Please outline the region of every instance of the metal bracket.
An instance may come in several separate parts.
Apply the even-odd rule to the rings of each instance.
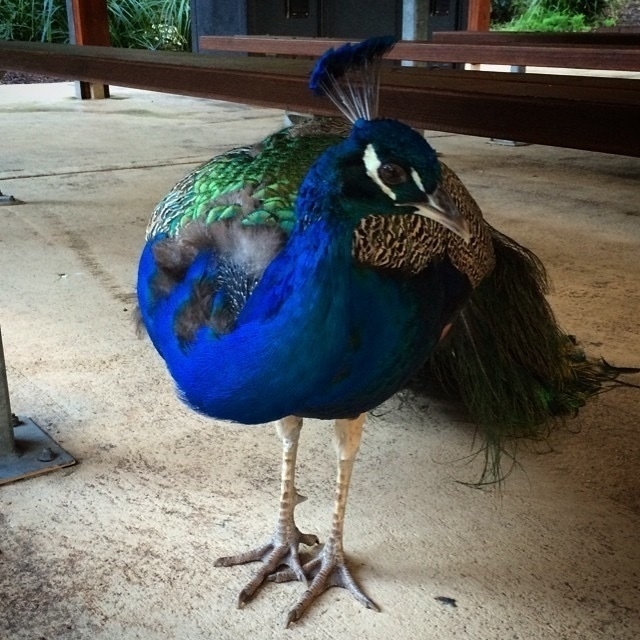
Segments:
[[[28,418],[19,418],[17,426],[13,429],[14,441],[14,451],[4,455],[0,454],[0,485],[39,475],[76,464],[76,460],[56,443],[53,439]]]
[[[11,413],[1,332],[0,333],[0,485],[52,471],[75,464],[75,459],[63,449],[47,434],[28,418],[18,418]]]
[[[17,199],[11,195],[4,195],[0,190],[0,206],[7,205],[16,205],[23,204],[25,203]]]
[[[494,144],[498,145],[515,147],[520,146],[529,146],[529,143],[503,139],[492,138],[489,140],[489,144]]]

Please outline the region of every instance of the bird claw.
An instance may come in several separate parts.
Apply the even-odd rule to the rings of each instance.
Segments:
[[[286,536],[276,533],[270,542],[260,547],[236,555],[221,557],[214,562],[215,567],[228,567],[260,560],[263,564],[253,578],[241,591],[238,597],[238,608],[243,608],[246,603],[251,601],[261,586],[267,581],[272,581],[271,576],[276,575],[279,567],[286,567],[285,571],[291,574],[293,579],[299,580],[307,586],[307,579],[301,564],[299,554],[299,545],[314,546],[320,542],[315,535],[302,533],[296,527],[294,532]]]
[[[325,547],[321,555],[302,566],[305,574],[312,582],[288,615],[286,622],[286,627],[299,620],[307,609],[318,596],[331,587],[339,587],[347,589],[362,605],[377,612],[381,611],[378,605],[365,594],[346,565],[344,554],[329,550]],[[274,573],[269,577],[269,581],[282,582],[294,579],[290,568]]]

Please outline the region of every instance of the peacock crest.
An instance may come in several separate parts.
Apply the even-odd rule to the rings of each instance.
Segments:
[[[397,39],[391,35],[368,39],[355,45],[346,44],[336,50],[330,49],[318,60],[311,75],[309,86],[318,95],[325,95],[332,101],[349,122],[354,123],[359,119],[372,120],[378,116],[379,79],[383,56],[395,45]]]

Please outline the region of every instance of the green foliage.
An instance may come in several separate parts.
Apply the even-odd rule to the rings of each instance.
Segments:
[[[578,14],[575,15],[566,13],[558,12],[534,5],[532,5],[527,11],[501,27],[503,29],[509,31],[550,32],[572,32],[589,30],[589,26],[586,24],[584,14]]]
[[[68,42],[68,30],[66,6],[65,0],[3,0],[0,4],[0,39],[36,41],[43,42]]]
[[[108,0],[111,43],[116,47],[171,50],[190,50],[190,13],[189,0]]]
[[[189,0],[107,0],[111,41],[113,46],[118,47],[171,50],[191,50],[190,21],[190,9]],[[0,5],[0,39],[63,43],[69,41],[69,32],[67,19],[66,0],[1,0]]]
[[[561,32],[586,31],[603,24],[610,24],[601,17],[607,5],[607,0],[520,0],[510,4],[513,12],[510,20],[491,26],[497,30],[549,32]],[[496,22],[500,22],[504,12],[498,12],[495,17]],[[493,0],[494,3],[505,3],[505,0]]]
[[[491,0],[491,23],[501,24],[506,23],[513,19],[515,15],[519,12],[519,4],[511,0]]]

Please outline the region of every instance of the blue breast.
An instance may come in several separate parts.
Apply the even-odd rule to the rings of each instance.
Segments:
[[[237,319],[234,329],[222,336],[204,325],[186,345],[175,333],[175,316],[191,293],[193,283],[215,268],[215,257],[204,252],[195,259],[184,279],[167,296],[156,300],[150,285],[156,272],[151,239],[144,250],[139,266],[138,293],[143,320],[154,344],[162,355],[183,399],[196,410],[213,417],[249,424],[268,422],[289,415],[328,418],[351,417],[375,407],[395,393],[425,362],[449,317],[468,287],[465,278],[446,262],[435,264],[415,277],[404,277],[363,267],[352,262],[350,233],[338,238],[319,221],[314,229],[292,235],[280,254],[271,263]]]

